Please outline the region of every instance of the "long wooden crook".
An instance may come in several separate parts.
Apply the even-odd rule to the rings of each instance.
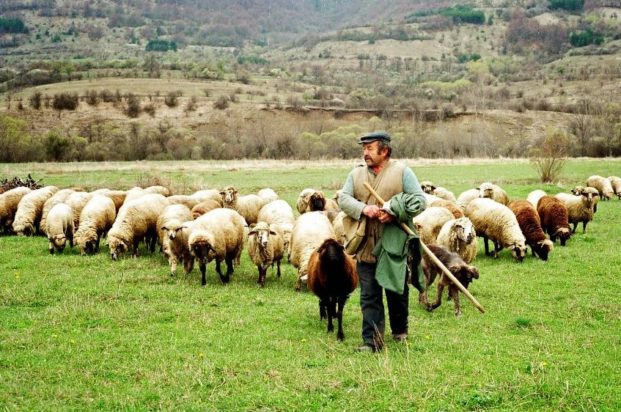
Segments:
[[[460,290],[475,306],[481,313],[485,313],[484,309],[478,301],[472,295],[432,252],[422,241],[420,243],[422,246],[425,253]],[[377,200],[382,204],[386,203],[377,192],[365,181],[364,185]],[[401,227],[407,234],[414,235],[413,231],[403,222],[399,222]]]

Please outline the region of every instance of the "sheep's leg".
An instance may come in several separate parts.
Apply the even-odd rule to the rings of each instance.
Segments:
[[[434,304],[428,304],[427,309],[429,311],[431,311],[435,309],[441,305],[442,296],[445,285],[440,281],[437,286],[437,293],[436,300],[432,303]]]
[[[48,249],[49,247],[49,252],[50,254],[54,254],[54,245],[50,240],[49,244]]]
[[[587,233],[586,232],[586,228],[587,222],[585,221],[582,222],[583,228],[583,234]]]
[[[347,298],[347,296],[339,296],[338,299],[338,303],[337,316],[338,326],[337,339],[342,341],[344,339],[343,324],[342,326],[343,312],[344,306],[346,302]]]
[[[99,234],[96,239],[95,248],[95,252],[99,252],[100,239],[101,237]]]
[[[279,260],[275,263],[277,263],[277,275],[279,279],[281,276],[281,260]]]
[[[483,236],[484,244],[485,248],[485,252],[486,256],[490,256],[488,241],[488,238],[485,236]]]
[[[320,299],[319,302],[319,308],[320,320],[322,320],[327,317],[326,305],[324,299]]]
[[[72,248],[74,247],[73,236],[71,233],[67,238],[68,238],[70,247]]]
[[[258,282],[261,287],[265,287],[265,283],[267,268],[265,268],[261,265],[258,266],[259,273],[259,277]]]
[[[301,290],[301,277],[299,273],[298,274],[295,284],[295,291],[299,291],[298,292]]]
[[[497,241],[494,241],[494,249],[493,256],[494,258],[498,258],[498,253],[502,248]]]
[[[138,257],[138,255],[139,241],[134,241],[133,244],[133,257],[136,258]]]
[[[328,297],[327,302],[327,310],[328,320],[327,331],[329,332],[333,332],[334,328],[333,323],[333,318],[335,317],[336,307],[336,300],[332,297]]]
[[[457,287],[453,285],[449,286],[449,295],[452,299],[454,303],[455,311],[455,316],[460,316],[461,314],[460,304],[459,297],[459,291]]]
[[[177,267],[177,260],[175,256],[171,254],[169,257],[170,271],[170,275],[173,276],[175,275]]]
[[[572,233],[575,233],[576,231],[577,225],[578,223],[576,222],[574,223],[573,224],[573,228]]]
[[[194,258],[191,256],[187,256],[183,258],[184,270],[186,274],[188,274],[193,270],[194,264]]]
[[[202,261],[199,261],[199,267],[201,274],[201,285],[204,286],[206,285],[206,263]]]

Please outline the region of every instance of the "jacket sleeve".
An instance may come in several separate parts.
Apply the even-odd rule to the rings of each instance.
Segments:
[[[342,189],[339,195],[339,206],[343,212],[344,212],[353,219],[360,220],[363,208],[367,205],[366,204],[356,199],[353,194],[354,190],[353,173],[354,172],[350,172]]]

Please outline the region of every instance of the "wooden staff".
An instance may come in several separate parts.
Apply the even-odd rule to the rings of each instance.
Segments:
[[[485,313],[484,309],[476,299],[459,281],[422,241],[420,243],[425,253],[460,290],[475,306],[481,313]],[[382,204],[386,203],[377,192],[370,186],[368,182],[364,182],[364,185],[377,200]],[[410,235],[414,235],[413,231],[403,222],[400,222],[400,225],[403,230]]]

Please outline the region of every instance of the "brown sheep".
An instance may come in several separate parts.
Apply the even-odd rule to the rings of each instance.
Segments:
[[[463,210],[455,202],[444,199],[438,199],[440,200],[435,200],[429,203],[427,207],[437,206],[438,207],[443,207],[449,210],[453,215],[457,219],[461,218],[465,216]]]
[[[221,203],[213,199],[207,199],[195,205],[191,210],[193,219],[197,219],[198,217],[203,215],[208,212],[217,208],[221,208]]]
[[[526,239],[526,243],[531,247],[532,254],[537,256],[546,262],[549,253],[553,248],[553,244],[550,240],[546,238],[545,234],[542,228],[540,218],[536,209],[526,200],[513,200],[507,206],[512,210],[516,217],[521,230]]]
[[[558,236],[561,246],[565,246],[572,233],[569,225],[567,209],[564,204],[553,196],[546,195],[540,198],[537,205],[537,211],[540,218],[542,229],[549,235],[552,242],[554,242]]]
[[[328,321],[327,332],[333,332],[333,317],[337,318],[338,325],[337,340],[343,340],[344,336],[342,324],[343,308],[349,296],[356,288],[358,284],[358,276],[353,258],[346,253],[343,245],[334,239],[328,238],[311,254],[308,265],[308,275],[307,286],[319,297],[320,319],[327,317]]]

